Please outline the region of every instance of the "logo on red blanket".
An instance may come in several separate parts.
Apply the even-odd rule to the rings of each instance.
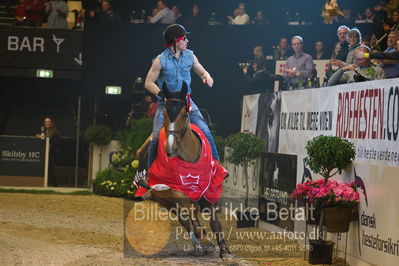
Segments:
[[[180,177],[182,184],[186,186],[189,185],[195,184],[199,184],[199,180],[200,176],[199,175],[195,176],[194,176],[189,173],[188,175],[184,176],[180,175]]]

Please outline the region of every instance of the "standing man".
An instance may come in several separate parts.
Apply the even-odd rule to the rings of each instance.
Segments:
[[[68,6],[64,1],[60,0],[55,0],[46,3],[45,13],[49,14],[48,15],[48,28],[62,29],[66,29],[67,27],[67,16],[69,11],[68,10]]]
[[[334,59],[340,60],[345,62],[347,58],[347,53],[348,55],[349,49],[347,39],[348,33],[350,29],[346,26],[345,25],[341,25],[337,30],[337,35],[339,42],[335,44],[339,44],[341,48],[340,49],[338,53]],[[334,54],[334,50],[332,54],[333,56]]]
[[[187,49],[188,40],[187,35],[189,34],[184,27],[178,24],[173,24],[168,26],[164,32],[164,38],[165,44],[168,48],[154,59],[153,63],[147,75],[145,82],[145,86],[148,91],[157,96],[158,100],[158,106],[155,114],[153,126],[152,137],[148,153],[148,167],[150,167],[156,157],[156,153],[158,142],[159,133],[164,124],[163,110],[165,106],[164,97],[160,87],[165,82],[169,90],[173,92],[177,92],[181,90],[183,82],[187,83],[188,90],[188,94],[191,94],[191,76],[190,72],[192,68],[197,75],[202,79],[203,83],[211,87],[213,86],[213,79],[210,75],[199,62],[193,51]],[[207,138],[212,149],[212,155],[215,160],[218,160],[218,155],[215,143],[210,131],[203,117],[195,103],[191,99],[190,121],[199,127],[203,132]]]
[[[298,36],[294,36],[291,40],[291,44],[294,54],[287,59],[286,63],[286,67],[283,71],[285,75],[285,78],[289,84],[289,87],[294,88],[294,89],[305,85],[308,78],[310,78],[312,73],[313,67],[313,62],[312,57],[308,54],[303,52],[303,41],[302,37]]]
[[[387,78],[392,78],[399,77],[399,64],[395,63],[388,62],[384,62],[381,66],[383,69]],[[399,32],[391,31],[388,36],[387,41],[387,49],[383,52],[391,52],[391,53],[396,51],[396,47],[398,39],[398,36]]]
[[[154,24],[155,23],[167,24],[171,24],[176,22],[175,14],[174,13],[166,4],[165,0],[161,0],[157,2],[157,7],[158,11],[153,17],[149,17],[149,22]]]

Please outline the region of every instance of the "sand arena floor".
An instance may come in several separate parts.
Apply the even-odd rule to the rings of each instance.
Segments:
[[[122,199],[97,196],[86,196],[9,193],[0,193],[0,265],[163,265],[292,265],[309,265],[303,258],[303,252],[299,251],[270,250],[256,253],[256,247],[262,246],[297,245],[293,242],[283,242],[273,239],[237,239],[234,235],[238,232],[262,232],[267,235],[272,233],[253,228],[247,229],[237,229],[234,222],[226,222],[223,218],[223,231],[231,234],[227,242],[235,258],[222,261],[216,253],[205,257],[190,255],[182,255],[180,251],[182,246],[190,247],[191,240],[175,237],[182,232],[177,230],[178,222],[166,222],[155,224],[142,223],[130,224],[128,227],[143,238],[144,243],[139,238],[135,238],[138,244],[136,248],[146,250],[151,248],[160,249],[155,256],[149,257],[144,254],[136,252],[131,246],[136,246],[124,240],[124,220],[124,209],[126,205]],[[153,226],[152,235],[145,235],[144,231]],[[210,227],[206,222],[202,222],[203,227]],[[133,255],[125,250],[134,250]],[[128,249],[124,248],[124,243],[128,245]]]

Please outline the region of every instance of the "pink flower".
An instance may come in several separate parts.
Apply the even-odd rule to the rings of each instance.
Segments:
[[[315,181],[312,180],[302,184],[298,184],[295,189],[291,195],[291,198],[304,200],[312,203],[316,201],[322,201],[325,206],[348,207],[354,206],[358,202],[360,197],[358,192],[356,190],[354,183],[341,183],[335,180],[327,180],[327,182],[323,179],[319,179]]]

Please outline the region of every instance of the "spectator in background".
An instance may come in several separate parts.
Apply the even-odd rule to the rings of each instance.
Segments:
[[[324,52],[324,43],[321,41],[317,41],[315,44],[315,51],[313,57],[313,59],[317,60],[326,59],[327,59],[327,58]]]
[[[248,25],[250,22],[250,18],[246,12],[244,8],[238,8],[240,9],[236,9],[234,13],[235,13],[235,17],[234,18],[231,16],[227,16],[227,20],[228,19],[230,24],[235,25]]]
[[[387,13],[387,17],[390,18],[392,18],[393,12],[399,8],[399,0],[391,0],[389,1],[382,1],[374,7],[374,10],[378,11],[383,10]]]
[[[41,27],[42,21],[43,21],[45,5],[44,0],[27,0],[26,3],[26,14],[27,20],[26,24],[29,26],[34,27]]]
[[[339,18],[339,22],[343,24],[350,25],[352,25],[355,21],[354,17],[352,15],[352,11],[349,9],[345,9],[343,10],[344,16]]]
[[[380,23],[387,19],[387,12],[382,7],[386,5],[386,1],[384,0],[380,0],[378,4],[377,5],[373,7],[373,11],[375,15],[376,23]]]
[[[274,91],[274,80],[283,80],[283,77],[279,75],[275,75],[266,70],[265,62],[263,63],[258,63],[254,60],[252,64],[252,70],[254,71],[249,72],[247,67],[242,69],[244,76],[245,80],[249,83],[249,93],[272,92]]]
[[[148,16],[146,22],[149,23],[150,23],[150,18],[154,17],[159,11],[160,10],[156,7],[154,8],[153,8],[151,12],[151,16]]]
[[[222,24],[215,11],[212,11],[208,19],[207,24],[210,25],[220,25]]]
[[[398,31],[399,31],[399,10],[395,10],[392,14],[392,19],[393,25],[391,30]]]
[[[348,33],[348,35],[349,51],[345,62],[341,60],[335,59],[337,60],[332,60],[331,64],[340,68],[342,68],[348,65],[354,64],[356,63],[356,59],[355,52],[356,50],[361,44],[362,39],[360,31],[356,28],[352,28]]]
[[[340,51],[341,47],[340,43],[338,41],[335,46],[332,54],[331,59],[336,59]]]
[[[399,77],[399,64],[392,63],[388,63],[384,62],[381,66],[383,69],[387,78],[392,78]],[[398,36],[399,32],[392,32],[388,34],[387,45],[387,49],[383,52],[389,52],[391,53],[396,51],[396,47],[398,39]]]
[[[374,33],[372,36],[372,38],[371,38],[369,47],[370,47],[372,51],[382,51],[386,49],[387,47],[386,45],[388,36],[391,31],[395,31],[395,29],[399,29],[397,24],[395,25],[393,21],[390,19],[384,19],[382,22],[382,26],[384,33],[377,41],[377,39]]]
[[[332,64],[332,60],[337,59],[337,57],[340,51],[341,47],[340,42],[336,43],[335,48],[333,51],[330,62],[329,63],[327,71],[325,75],[324,81],[323,83],[323,87],[327,85],[327,82],[331,77],[339,68],[338,66],[333,66]]]
[[[145,114],[146,117],[153,120],[155,116],[155,115],[158,105],[157,101],[155,101],[155,97],[152,96],[152,94],[150,95],[146,95],[145,98],[146,113]]]
[[[83,30],[84,29],[85,19],[86,11],[83,9],[82,9],[79,11],[78,12],[75,8],[74,10],[75,18],[75,24],[73,28],[74,29],[79,29]]]
[[[154,24],[155,23],[168,24],[172,24],[176,22],[175,15],[173,11],[167,6],[165,1],[163,0],[159,0],[157,3],[158,12],[155,16],[149,17],[149,22]]]
[[[175,16],[175,20],[177,24],[183,24],[183,18],[181,13],[180,12],[180,8],[178,6],[174,5],[171,10],[172,10]]]
[[[67,4],[63,1],[59,0],[55,0],[53,1],[47,2],[46,5],[45,12],[50,15],[48,15],[48,28],[65,29],[67,28],[67,22],[68,8]]]
[[[285,76],[284,76],[292,90],[300,87],[306,84],[307,79],[311,77],[313,68],[313,61],[310,55],[303,52],[303,41],[302,37],[298,36],[294,36],[291,40],[291,44],[294,54],[287,59],[286,63],[286,67],[283,71]]]
[[[345,25],[341,25],[337,30],[337,36],[339,41],[336,44],[340,45],[339,53],[333,58],[342,61],[346,61],[347,55],[349,51],[349,45],[347,41],[347,36],[350,29],[346,26]],[[336,49],[334,47],[333,54]]]
[[[366,8],[364,12],[364,17],[365,23],[374,23],[376,22],[376,18],[374,13],[372,12],[371,8]]]
[[[26,13],[25,11],[26,5],[25,0],[19,0],[18,6],[17,4],[15,11],[14,16],[13,26],[24,26],[26,21],[25,22],[26,17]]]
[[[356,49],[361,45],[362,39],[361,32],[356,28],[352,28],[348,33],[349,52],[348,53],[346,61],[347,66],[348,65],[356,63],[356,59],[355,54]]]
[[[273,59],[276,60],[285,60],[290,56],[291,52],[288,45],[288,39],[284,37],[279,39],[279,45],[276,47],[275,48],[273,54]]]
[[[265,25],[270,23],[266,20],[265,16],[265,12],[262,10],[260,10],[256,12],[256,15],[254,19],[253,19],[251,24],[254,25]]]
[[[385,74],[382,68],[378,66],[374,66],[370,64],[370,59],[364,58],[360,59],[356,59],[356,64],[351,64],[347,65],[335,72],[328,82],[328,86],[331,86],[339,84],[350,83],[371,80],[385,79]],[[370,52],[370,48],[366,46],[359,46],[354,50],[357,52],[368,53]]]
[[[36,134],[36,137],[40,138],[44,140],[45,138],[49,138],[50,147],[49,151],[48,174],[48,180],[49,186],[57,187],[58,183],[57,179],[55,175],[55,164],[57,153],[58,148],[59,134],[56,128],[56,126],[53,118],[49,117],[45,117],[43,121],[43,125],[41,129],[41,133],[40,134]]]
[[[122,19],[118,13],[113,10],[112,11],[112,7],[109,1],[102,1],[101,4],[101,11],[95,13],[95,15],[100,23],[105,24],[121,23],[122,21]]]
[[[187,16],[185,22],[186,25],[202,25],[206,23],[206,22],[202,16],[200,12],[200,10],[199,5],[195,4],[194,4],[192,8],[192,13]]]
[[[370,44],[371,46],[372,42],[374,47],[375,43],[377,40],[374,34],[373,35],[371,38],[369,35],[364,35],[362,38],[361,45],[369,47],[371,47]]]
[[[245,79],[248,84],[248,90],[245,94],[251,94],[263,92],[273,91],[273,86],[272,81],[273,80],[269,79],[269,74],[266,70],[266,69],[265,65],[260,63],[258,65],[255,60],[252,64],[252,71],[248,71],[248,67],[244,67],[242,70]]]
[[[253,62],[254,63],[258,64],[259,66],[263,65],[261,66],[265,65],[266,61],[262,46],[256,46],[255,48],[254,46],[253,53],[254,57]]]
[[[238,16],[240,12],[239,8],[235,8],[237,9],[234,9],[233,14],[233,16],[227,16],[228,22],[230,24],[232,24],[233,17],[234,18]]]

